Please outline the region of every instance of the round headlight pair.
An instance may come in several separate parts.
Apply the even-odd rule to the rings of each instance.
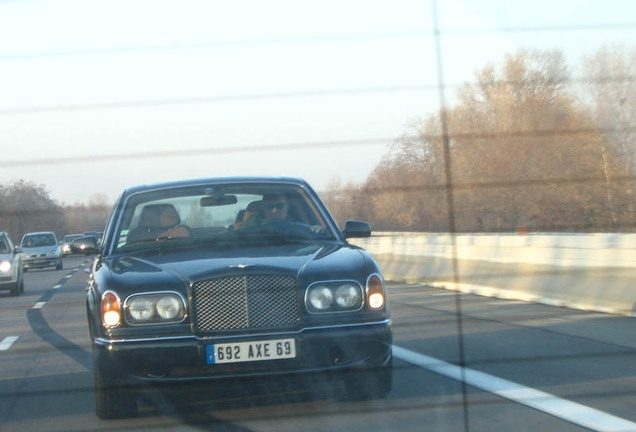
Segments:
[[[359,285],[351,282],[327,284],[318,284],[310,287],[306,299],[306,306],[310,312],[327,312],[357,310],[362,306],[362,291]]]
[[[126,320],[131,324],[145,324],[156,323],[179,322],[185,317],[185,307],[182,298],[178,295],[174,293],[155,293],[149,294],[137,295],[129,298],[126,302],[125,311],[126,309]]]

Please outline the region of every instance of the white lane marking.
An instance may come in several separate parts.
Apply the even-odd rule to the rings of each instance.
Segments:
[[[63,277],[67,279],[68,279],[72,277],[72,275],[70,274],[67,275]]]
[[[53,288],[53,289],[57,289],[61,288],[61,286],[59,283],[58,285],[54,285]]]
[[[37,302],[33,307],[33,309],[40,309],[47,303],[45,302]]]
[[[5,351],[9,349],[18,339],[20,337],[16,336],[8,336],[3,339],[0,343],[0,351]]]
[[[530,388],[477,371],[464,367],[464,375],[462,379],[462,369],[458,366],[450,364],[438,359],[414,352],[394,345],[393,354],[399,359],[458,381],[465,380],[466,384],[492,393],[538,410],[575,424],[600,432],[617,432],[636,431],[636,423],[615,416],[577,403],[562,399],[548,393]]]
[[[512,305],[527,304],[530,302],[511,300],[506,300],[502,299],[502,300],[495,302],[489,302],[483,303],[484,305],[493,306]]]

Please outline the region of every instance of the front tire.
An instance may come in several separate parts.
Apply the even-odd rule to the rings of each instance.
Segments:
[[[392,387],[393,374],[392,357],[385,366],[368,370],[354,371],[349,372],[344,380],[345,391],[347,399],[352,400],[360,400],[383,399],[387,397],[391,391]]]
[[[135,393],[125,386],[109,383],[103,377],[94,361],[93,367],[94,371],[95,397],[95,411],[98,418],[103,419],[115,419],[128,418],[136,416],[138,412],[137,397]]]
[[[55,269],[58,270],[62,270],[63,268],[63,264],[61,263],[57,265]]]

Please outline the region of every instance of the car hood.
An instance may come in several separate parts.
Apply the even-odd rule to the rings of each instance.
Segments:
[[[49,253],[49,252],[53,252],[57,250],[59,246],[42,246],[38,247],[23,247],[21,248],[24,254],[31,256],[32,255],[38,255],[36,256],[45,255]]]
[[[275,246],[232,249],[210,250],[179,250],[166,253],[142,253],[107,259],[104,263],[108,268],[113,278],[137,284],[145,278],[149,281],[174,277],[189,282],[237,274],[243,275],[250,274],[277,273],[292,275],[308,283],[317,280],[346,278],[350,279],[356,272],[366,277],[369,271],[373,271],[372,262],[362,250],[356,247],[342,244],[321,245],[317,244],[296,244]]]

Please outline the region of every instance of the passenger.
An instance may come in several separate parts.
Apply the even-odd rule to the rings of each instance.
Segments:
[[[229,227],[230,230],[234,230],[239,229],[242,225],[244,220],[245,210],[244,208],[237,213],[234,223]]]
[[[234,230],[246,227],[250,227],[259,225],[262,221],[261,207],[262,201],[254,201],[250,202],[244,211],[242,219],[234,224]]]

